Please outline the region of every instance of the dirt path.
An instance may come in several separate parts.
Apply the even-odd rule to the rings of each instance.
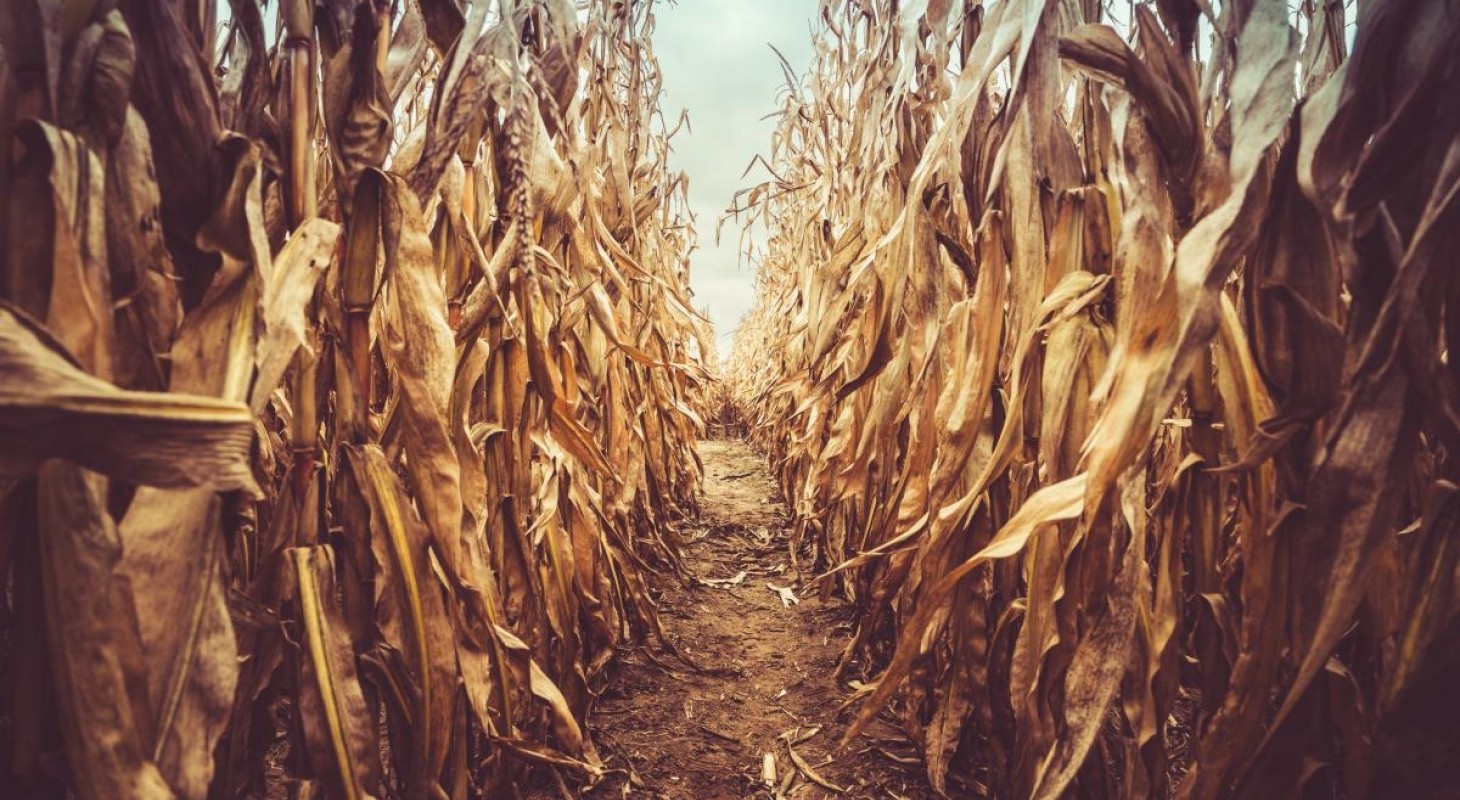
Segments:
[[[787,742],[807,767],[827,783],[847,790],[843,798],[930,798],[919,766],[911,762],[912,748],[889,726],[874,725],[869,734],[830,760],[849,716],[837,708],[848,693],[832,681],[835,663],[852,632],[850,610],[842,604],[802,597],[788,564],[784,513],[762,459],[739,442],[707,441],[699,448],[706,468],[702,519],[687,531],[686,561],[696,577],[688,587],[671,578],[660,582],[661,621],[670,640],[701,669],[698,673],[663,657],[669,671],[639,652],[625,656],[618,682],[600,700],[591,722],[597,742],[612,767],[631,769],[631,780],[614,779],[596,789],[593,797],[720,798],[814,798],[835,796],[794,764]],[[765,753],[775,758],[775,790],[768,789],[762,779]]]

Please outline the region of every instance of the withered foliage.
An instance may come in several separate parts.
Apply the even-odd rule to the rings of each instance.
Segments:
[[[933,785],[949,793],[1015,798],[1450,797],[1457,783],[1457,694],[1440,679],[1457,667],[1457,446],[1460,442],[1460,276],[1453,263],[1460,250],[1460,101],[1460,7],[1450,0],[1285,3],[1273,0],[907,2],[822,0],[813,68],[787,91],[769,163],[775,178],[746,192],[740,206],[769,227],[758,300],[725,367],[793,507],[798,566],[857,603],[858,629],[840,669],[865,681],[854,732],[888,709],[921,746]]]
[[[584,724],[619,644],[662,641],[644,575],[677,567],[678,543],[668,523],[694,507],[702,321],[689,306],[683,180],[669,172],[649,3],[562,0],[231,1],[220,23],[216,0],[6,0],[0,17],[0,588],[0,795],[37,798],[430,797],[504,796],[518,789],[532,764],[553,766],[572,785],[592,784],[607,770]]]

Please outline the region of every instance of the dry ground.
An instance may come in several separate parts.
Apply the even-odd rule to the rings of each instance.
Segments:
[[[842,753],[834,751],[850,714],[838,708],[850,691],[832,680],[835,663],[852,633],[850,610],[839,602],[803,597],[788,562],[784,513],[762,459],[739,442],[707,441],[699,448],[706,468],[702,518],[687,531],[686,562],[695,576],[686,584],[668,577],[659,582],[661,619],[668,637],[700,671],[691,670],[666,657],[648,658],[642,650],[625,656],[617,679],[598,704],[590,721],[598,744],[610,767],[630,770],[630,779],[613,778],[593,791],[591,797],[714,798],[785,797],[803,799],[836,796],[796,766],[787,743],[811,772],[852,798],[923,798],[932,796],[905,740],[880,722]],[[775,758],[775,788],[763,783],[763,763],[768,752]],[[771,586],[787,589],[800,602],[791,602]]]

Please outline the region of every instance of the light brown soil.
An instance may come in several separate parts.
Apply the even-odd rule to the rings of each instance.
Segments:
[[[628,771],[629,778],[613,777],[593,790],[590,797],[717,798],[781,797],[803,799],[838,796],[798,769],[788,751],[788,740],[809,769],[853,798],[931,798],[917,763],[909,743],[880,721],[842,753],[835,748],[853,711],[838,708],[851,691],[833,680],[834,665],[852,633],[850,609],[840,602],[805,597],[789,565],[784,514],[762,459],[740,442],[707,441],[699,447],[706,469],[702,518],[688,529],[685,559],[694,576],[685,582],[670,577],[659,581],[661,620],[670,641],[700,669],[695,671],[666,656],[649,657],[643,650],[625,655],[613,686],[600,700],[589,724],[609,767]],[[774,756],[776,780],[772,789],[761,780],[766,753]],[[800,601],[788,607],[770,585],[788,588]]]

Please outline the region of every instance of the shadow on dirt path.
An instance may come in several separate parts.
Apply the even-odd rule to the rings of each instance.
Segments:
[[[892,726],[879,722],[841,754],[834,751],[852,712],[838,710],[850,691],[833,680],[836,661],[853,632],[851,610],[840,602],[803,597],[788,562],[784,513],[762,458],[737,441],[706,441],[699,448],[706,469],[702,518],[687,529],[685,559],[694,576],[688,587],[671,577],[659,581],[661,621],[668,637],[701,671],[690,670],[669,657],[658,657],[668,668],[655,663],[641,651],[624,655],[619,677],[598,703],[590,723],[609,768],[630,769],[630,779],[616,777],[599,786],[590,797],[723,798],[931,798],[912,748]]]

